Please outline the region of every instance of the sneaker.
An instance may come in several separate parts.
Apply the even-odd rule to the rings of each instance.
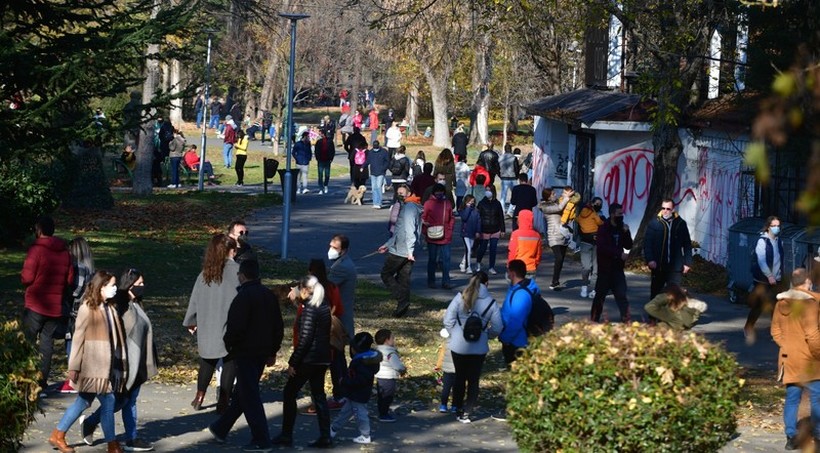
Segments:
[[[344,405],[346,400],[336,401],[338,400],[333,399],[329,399],[327,403],[328,405],[328,409],[331,410],[340,410]]]
[[[554,283],[550,284],[549,288],[554,291],[558,291],[562,288],[561,287],[560,283]]]
[[[497,272],[494,268],[490,268],[488,272],[492,275],[496,275],[497,273]]]
[[[178,186],[174,184],[170,184],[166,187],[169,188],[175,188]]]
[[[331,426],[330,429],[330,435],[331,439],[334,439],[336,437],[337,433]]]
[[[328,187],[325,187],[324,190],[324,194],[328,194]]]
[[[373,205],[373,209],[381,209],[381,206],[379,205]]]
[[[457,416],[457,421],[461,422],[459,423],[467,424],[471,423],[471,420],[468,414],[464,413],[464,414]]]
[[[310,193],[310,190],[308,188],[304,188],[302,192],[302,194],[306,194]]]
[[[250,452],[269,452],[273,450],[273,446],[265,446],[257,444],[252,443],[247,445],[243,446],[243,451]]]
[[[476,263],[475,270],[475,272],[477,272],[481,271],[481,263]]]
[[[71,384],[69,380],[65,380],[63,384],[60,389],[60,393],[69,394],[75,394],[79,392],[71,385]]]
[[[794,436],[789,437],[788,435],[787,438],[786,443],[783,449],[788,450],[797,450],[800,448]]]
[[[463,262],[461,264],[460,262],[459,268],[461,272],[467,273],[467,268]]]
[[[446,404],[441,404],[439,407],[439,412],[441,413],[445,413],[449,412],[448,408]]]
[[[88,417],[84,415],[80,415],[80,432],[83,437],[83,441],[87,445],[94,445],[94,431],[97,427],[85,422]]]
[[[596,293],[595,289],[594,291],[593,289],[592,291],[590,291],[588,296],[591,300],[592,299],[595,297]]]
[[[222,444],[226,443],[226,438],[218,435],[211,426],[210,427],[209,425],[208,430],[213,437],[216,442]]]
[[[325,193],[322,188],[321,188],[317,190],[317,194],[321,194],[320,195]]]
[[[149,443],[137,438],[124,442],[123,451],[135,451],[137,452],[150,451],[154,450],[154,446]]]
[[[498,421],[505,422],[507,421],[507,416],[506,411],[507,410],[503,409],[498,412],[494,414],[491,415],[491,418]]]
[[[588,286],[583,286],[581,287],[580,296],[582,298],[587,298],[588,296]]]
[[[370,436],[359,435],[359,436],[353,439],[354,444],[355,443],[362,444],[370,444],[371,440]]]
[[[387,423],[394,423],[396,420],[394,416],[390,414],[385,414],[387,415],[380,415],[378,419],[380,422]]]

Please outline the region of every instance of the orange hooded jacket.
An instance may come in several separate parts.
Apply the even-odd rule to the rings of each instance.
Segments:
[[[512,233],[510,237],[508,256],[508,262],[516,259],[520,259],[526,264],[527,272],[534,272],[540,263],[542,248],[541,234],[533,229],[533,212],[530,210],[521,210],[518,215],[518,224],[519,228]]]

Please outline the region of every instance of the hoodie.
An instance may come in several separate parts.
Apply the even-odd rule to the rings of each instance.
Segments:
[[[379,372],[382,359],[382,354],[377,350],[370,349],[353,356],[346,372],[340,379],[341,390],[340,394],[355,402],[365,404],[367,403],[372,393],[374,376]]]
[[[535,272],[540,263],[542,247],[541,237],[539,233],[533,229],[533,212],[529,210],[521,210],[518,215],[518,222],[519,228],[513,232],[510,236],[508,255],[508,262],[517,259],[524,261],[526,265],[528,273]]]
[[[44,316],[53,317],[60,317],[68,314],[68,309],[64,314],[63,305],[63,296],[74,277],[74,272],[70,257],[65,241],[57,237],[51,236],[41,236],[35,240],[29,250],[24,262],[20,280],[25,287],[25,308]]]
[[[505,344],[510,344],[518,348],[525,348],[528,344],[528,335],[526,329],[527,319],[530,313],[532,306],[532,299],[528,293],[522,288],[527,288],[533,295],[540,294],[540,290],[534,279],[525,279],[516,284],[510,286],[500,311],[503,324],[504,327],[499,336],[500,341]]]
[[[771,328],[772,338],[780,348],[778,363],[778,378],[782,380],[783,384],[793,384],[816,380],[820,380],[820,330],[818,330],[818,300],[820,294],[798,289],[791,289],[777,295],[777,302],[773,314]]]

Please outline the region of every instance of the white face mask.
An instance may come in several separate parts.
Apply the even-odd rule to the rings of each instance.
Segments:
[[[330,247],[327,253],[327,256],[329,260],[333,260],[337,259],[341,256],[340,255],[339,251],[332,247]]]
[[[489,199],[492,199],[492,192],[490,191],[485,191],[485,197]]]
[[[107,287],[103,287],[102,292],[103,297],[107,300],[113,298],[116,294],[117,290],[117,286],[105,286]]]

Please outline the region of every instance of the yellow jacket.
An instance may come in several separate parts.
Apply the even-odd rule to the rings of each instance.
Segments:
[[[580,229],[580,233],[591,234],[597,233],[598,229],[603,223],[600,215],[590,206],[585,206],[576,219],[576,222]]]
[[[577,208],[577,204],[579,203],[581,198],[580,194],[576,192],[571,196],[562,213],[561,218],[561,224],[564,225],[576,219]]]
[[[234,145],[235,155],[247,155],[247,149],[249,144],[249,140],[247,136],[246,136],[241,139],[238,139]]]

